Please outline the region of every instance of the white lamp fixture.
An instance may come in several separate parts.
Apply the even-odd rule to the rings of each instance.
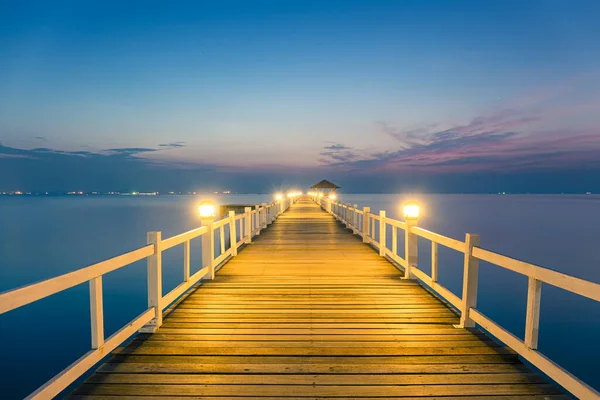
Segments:
[[[405,219],[417,219],[419,216],[420,208],[417,202],[409,202],[405,204],[403,208]]]
[[[199,206],[198,208],[200,215],[201,218],[211,218],[215,216],[215,204],[209,201],[203,201]]]

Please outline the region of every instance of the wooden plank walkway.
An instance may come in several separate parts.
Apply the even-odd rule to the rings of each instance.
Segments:
[[[157,333],[137,336],[130,344],[120,349],[73,393],[72,398],[153,398],[249,399],[270,398],[303,399],[328,398],[349,399],[368,398],[411,399],[430,398],[557,399],[568,398],[553,385],[521,363],[512,351],[496,343],[480,332],[453,328],[459,317],[417,282],[400,280],[402,273],[307,198],[303,198],[218,272],[215,280],[205,283],[172,310]]]

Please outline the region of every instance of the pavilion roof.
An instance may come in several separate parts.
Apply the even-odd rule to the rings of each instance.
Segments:
[[[311,189],[339,189],[340,187],[331,182],[327,180],[323,180],[319,182],[311,187]]]

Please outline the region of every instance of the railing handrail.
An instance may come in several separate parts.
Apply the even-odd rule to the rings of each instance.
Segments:
[[[13,310],[45,298],[91,280],[97,277],[119,269],[128,265],[146,258],[154,253],[154,246],[148,245],[107,260],[102,261],[72,272],[18,288],[0,293],[0,314]]]
[[[254,209],[246,208],[245,212],[237,215],[232,211],[220,220],[210,222],[206,225],[165,239],[161,238],[160,232],[150,232],[148,236],[158,240],[142,247],[123,254],[62,275],[18,288],[0,293],[0,315],[7,312],[27,305],[86,282],[90,283],[90,300],[92,349],[28,396],[27,399],[46,399],[56,396],[104,357],[138,331],[152,332],[162,324],[162,312],[166,308],[203,278],[213,279],[215,269],[231,257],[237,255],[238,248],[248,243],[291,205],[295,198],[260,204]],[[148,295],[149,307],[141,314],[107,339],[104,338],[104,325],[102,291],[102,277],[108,273],[144,259],[148,259]],[[184,244],[184,281],[166,295],[162,295],[162,251]],[[220,229],[221,255],[214,257],[214,251],[202,251],[202,268],[190,277],[190,241],[199,237],[203,238],[203,249],[214,249],[214,232]],[[230,229],[230,247],[225,249],[224,230],[227,225]],[[239,232],[240,241],[236,240]]]
[[[466,234],[466,240],[462,241],[417,227],[416,220],[404,222],[387,217],[384,210],[378,215],[368,212],[359,211],[356,206],[351,208],[328,197],[313,196],[313,200],[347,226],[352,223],[354,233],[362,237],[364,242],[378,249],[380,254],[396,262],[405,273],[404,279],[419,279],[431,288],[434,292],[454,306],[461,315],[461,322],[456,328],[473,327],[476,323],[511,348],[571,393],[580,398],[600,398],[600,393],[546,357],[537,350],[539,327],[541,284],[546,283],[575,294],[600,302],[600,284],[592,282],[512,258],[480,247],[478,235]],[[525,337],[523,341],[506,330],[484,315],[476,308],[479,259],[529,277],[528,288]],[[464,254],[464,270],[462,299],[438,283],[438,244]],[[418,268],[417,236],[430,240],[432,245],[431,277]],[[405,239],[405,258],[397,255],[396,229],[404,229]],[[387,248],[385,225],[392,225],[392,250]],[[379,221],[379,241],[375,241],[375,221]],[[362,223],[353,223],[360,216]]]
[[[472,255],[480,260],[484,261],[535,279],[575,294],[600,302],[600,284],[589,281],[552,270],[522,261],[494,252],[478,247],[474,247],[472,251]]]

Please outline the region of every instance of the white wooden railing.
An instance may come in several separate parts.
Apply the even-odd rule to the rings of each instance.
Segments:
[[[477,324],[516,352],[571,393],[581,399],[600,399],[600,393],[537,351],[539,328],[541,286],[545,283],[600,302],[600,284],[584,280],[518,260],[484,249],[480,247],[479,235],[467,233],[464,241],[458,240],[435,233],[416,226],[418,221],[409,219],[403,222],[387,217],[383,210],[377,215],[370,212],[370,206],[359,209],[357,204],[346,204],[333,200],[326,196],[313,195],[312,199],[333,216],[362,238],[364,242],[378,249],[380,255],[391,259],[403,269],[405,279],[417,279],[423,282],[442,298],[449,302],[460,314],[460,322],[456,328],[472,327]],[[528,277],[528,286],[525,334],[522,340],[500,326],[477,309],[478,265],[479,259]],[[464,254],[463,289],[460,298],[438,283],[438,245],[443,246]],[[418,268],[418,249],[417,245],[419,237],[429,240],[431,244],[431,277]],[[398,254],[397,243],[398,228],[403,230],[405,246],[404,259]],[[392,249],[387,247],[387,225],[392,227]],[[378,242],[375,237],[376,220],[379,226]]]
[[[89,281],[91,322],[91,350],[55,376],[30,395],[26,399],[46,399],[55,397],[112,351],[137,332],[155,332],[162,324],[163,311],[202,279],[213,279],[216,270],[230,258],[236,256],[239,248],[249,242],[288,208],[295,198],[290,198],[245,208],[244,214],[235,215],[235,211],[230,211],[228,216],[214,223],[211,219],[205,226],[162,240],[161,232],[147,232],[147,245],[127,253],[57,277],[9,291],[0,293],[0,314],[19,308]],[[147,259],[148,295],[148,308],[110,337],[105,338],[104,329],[102,277],[106,274],[143,259]],[[162,296],[162,252],[178,245],[183,245],[184,257],[184,281],[166,295]],[[202,241],[202,268],[190,276],[190,241],[200,237]],[[220,238],[220,254],[215,257],[215,236],[217,230]],[[229,248],[225,244],[225,226],[229,227]]]

